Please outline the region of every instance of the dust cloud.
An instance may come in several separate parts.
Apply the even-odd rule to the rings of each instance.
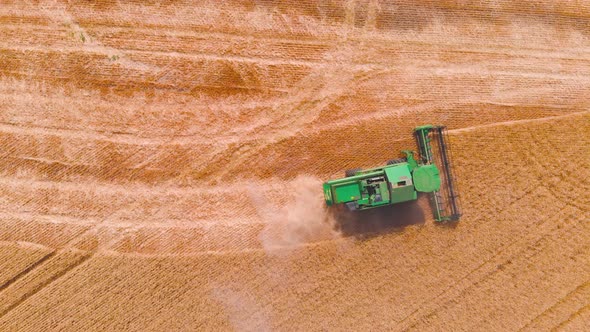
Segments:
[[[226,313],[231,324],[236,331],[271,331],[271,327],[269,319],[270,313],[257,303],[253,298],[243,291],[236,290],[229,287],[217,287],[212,290],[211,294],[212,298],[224,306]]]
[[[335,231],[334,221],[328,213],[324,202],[322,190],[322,180],[309,176],[299,176],[285,186],[285,190],[292,193],[288,201],[282,206],[278,207],[267,202],[262,195],[251,192],[251,197],[260,215],[266,224],[260,235],[260,240],[264,249],[268,252],[274,249],[297,246],[306,243],[332,239],[340,237],[339,232]]]

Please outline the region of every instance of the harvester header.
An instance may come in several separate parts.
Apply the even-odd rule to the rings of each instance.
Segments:
[[[414,134],[418,150],[417,157],[414,151],[407,150],[401,151],[406,157],[391,160],[384,166],[364,170],[360,169],[347,170],[344,178],[327,181],[323,185],[325,200],[327,205],[344,204],[351,210],[363,210],[416,200],[419,193],[429,193],[434,219],[439,222],[448,221],[458,221],[461,215],[460,205],[454,182],[454,175],[451,164],[451,158],[447,134],[444,126],[424,125],[414,128]]]

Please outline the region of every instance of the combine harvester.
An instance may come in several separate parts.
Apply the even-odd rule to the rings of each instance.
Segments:
[[[450,162],[450,153],[446,131],[444,126],[423,125],[415,128],[414,133],[419,151],[419,158],[414,158],[414,152],[409,150],[402,151],[407,157],[388,161],[386,166],[364,170],[358,169],[347,170],[345,178],[328,181],[322,185],[327,206],[344,203],[350,210],[363,210],[416,200],[419,192],[430,193],[431,202],[434,218],[437,222],[456,221],[461,217],[460,205],[454,182],[454,177]]]

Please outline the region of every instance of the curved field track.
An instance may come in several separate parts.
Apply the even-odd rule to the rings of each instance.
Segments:
[[[531,331],[551,330],[584,331],[590,321],[590,1],[388,1],[370,0],[285,2],[272,0],[188,1],[3,1],[0,11],[0,331],[300,330]],[[447,125],[464,215],[457,225],[435,225],[425,196],[415,202],[355,216],[324,208],[320,183],[326,179],[340,177],[345,169],[383,164],[404,149],[415,149],[411,130],[424,122]]]

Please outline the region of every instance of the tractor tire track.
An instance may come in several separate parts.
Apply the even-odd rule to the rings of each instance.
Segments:
[[[502,272],[502,267],[508,263],[514,258],[526,257],[531,258],[540,253],[540,249],[535,245],[550,236],[558,238],[565,238],[565,235],[577,226],[577,221],[570,222],[566,227],[554,227],[551,223],[555,216],[560,214],[565,210],[562,210],[554,215],[546,217],[536,225],[545,227],[536,227],[539,231],[514,241],[498,250],[494,255],[468,274],[449,289],[438,295],[434,298],[427,301],[409,316],[400,322],[401,326],[400,330],[407,331],[414,329],[420,323],[426,321],[432,316],[441,308],[446,308],[458,302],[457,299],[495,274]],[[573,211],[579,211],[571,205],[567,206]],[[522,254],[531,251],[526,255]],[[584,220],[581,217],[579,221]]]
[[[588,304],[570,315],[567,319],[561,322],[550,330],[553,331],[557,331],[561,330],[566,326],[584,313],[589,312],[590,312],[590,304]]]
[[[455,299],[493,274],[500,271],[499,267],[505,264],[512,258],[527,250],[531,243],[537,242],[548,235],[552,234],[553,226],[549,221],[553,220],[553,217],[561,214],[563,210],[549,216],[545,216],[533,226],[537,231],[519,238],[498,249],[491,257],[472,270],[459,280],[456,283],[437,295],[424,301],[417,309],[400,321],[400,330],[410,330],[419,322],[435,312],[440,308],[444,308],[447,304],[452,303]],[[575,223],[571,223],[567,226],[557,230],[559,234],[563,234],[576,225]],[[510,205],[517,206],[518,200]],[[521,198],[523,199],[529,197],[530,193]],[[569,205],[570,210],[575,207]]]
[[[590,290],[590,280],[582,283],[563,297],[550,306],[546,309],[541,312],[522,327],[519,331],[529,330],[533,330],[536,328],[528,328],[532,325],[540,321],[546,316],[555,311],[562,305],[563,305],[571,300],[575,300],[576,295],[580,293],[585,294]]]
[[[14,302],[7,306],[4,310],[0,311],[0,318],[2,318],[23,303],[43,289],[63,277],[69,273],[73,271],[91,258],[94,255],[89,253],[81,256],[78,260],[73,262],[73,264],[62,270],[57,273],[53,274],[49,279],[43,281],[24,294],[23,294]],[[46,265],[51,264],[51,260],[49,258],[43,262]],[[60,252],[54,252],[51,258],[55,259]],[[43,269],[43,265],[37,266],[37,270]],[[27,273],[34,273],[34,271],[32,270]]]
[[[5,282],[1,285],[0,286],[0,292],[4,291],[7,288],[32,271],[38,268],[47,261],[54,257],[56,255],[56,251],[52,251],[44,256],[40,259],[33,263],[10,279]]]

